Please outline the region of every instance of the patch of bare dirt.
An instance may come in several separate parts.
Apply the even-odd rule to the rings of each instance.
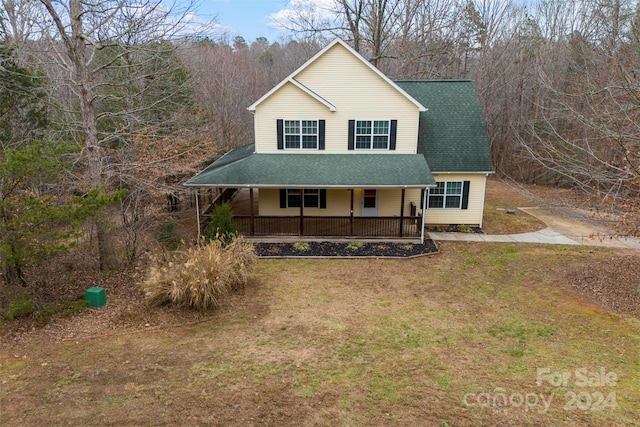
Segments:
[[[566,274],[566,282],[576,291],[587,296],[598,304],[620,314],[627,314],[640,317],[640,257],[633,255],[619,256],[592,262],[580,268],[569,270]]]
[[[586,209],[593,207],[593,199],[585,192],[577,188],[563,188],[554,186],[550,186],[521,183],[507,179],[493,179],[501,184],[499,186],[506,187],[512,198],[520,197],[519,206],[512,207],[522,207],[538,205],[547,206],[571,206]],[[488,181],[488,190],[490,185],[490,181]]]

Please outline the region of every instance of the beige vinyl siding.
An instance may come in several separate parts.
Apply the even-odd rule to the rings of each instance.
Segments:
[[[402,190],[393,188],[391,189],[378,189],[378,216],[400,216],[401,210]],[[418,211],[420,208],[420,189],[405,189],[405,199],[404,216],[410,216],[410,203],[412,202],[416,204]],[[362,205],[362,190],[357,190],[357,197],[354,204],[358,204],[358,208],[354,214],[359,217],[360,213],[360,209]]]
[[[327,209],[313,208],[304,208],[304,216],[350,216],[350,191],[347,189],[327,189]],[[264,216],[297,216],[301,213],[299,208],[280,208],[280,189],[259,189],[259,215]]]
[[[302,152],[306,153],[319,152],[324,153],[328,151],[308,150],[277,150],[277,130],[276,123],[277,119],[292,120],[296,119],[305,120],[317,120],[324,119],[329,123],[332,114],[327,107],[291,83],[288,83],[258,106],[255,113],[254,122],[256,138],[256,153],[291,153]]]
[[[484,193],[486,178],[486,174],[437,174],[433,173],[434,178],[437,182],[444,181],[470,181],[468,209],[440,208],[427,208],[425,218],[425,224],[457,224],[478,225],[482,223],[484,197]]]
[[[398,120],[396,151],[372,150],[377,153],[396,153],[415,154],[417,149],[419,114],[417,106],[410,101],[354,56],[340,44],[336,45],[294,77],[298,81],[336,107],[336,111],[332,112],[324,105],[291,83],[286,84],[256,107],[255,115],[256,153],[283,152],[277,149],[276,119],[326,119],[326,143],[325,150],[318,153],[348,153],[348,120]]]
[[[327,189],[327,209],[313,208],[304,208],[304,215],[309,216],[350,216],[350,189]],[[266,216],[297,216],[300,212],[299,208],[280,208],[280,189],[259,189],[259,215]],[[400,216],[401,189],[378,189],[378,216]],[[404,216],[410,216],[410,202],[416,203],[419,212],[421,189],[406,189],[405,198],[405,207]],[[354,216],[360,216],[362,203],[362,189],[354,189]]]

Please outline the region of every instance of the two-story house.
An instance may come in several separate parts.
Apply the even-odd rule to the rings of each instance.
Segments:
[[[464,224],[481,226],[486,178],[493,171],[482,114],[475,85],[473,81],[392,81],[340,39],[336,39],[249,107],[254,115],[255,143],[229,152],[184,184],[201,189],[208,187],[250,189],[250,214],[235,217],[244,235],[356,236],[365,237],[401,237],[424,238],[424,224]]]

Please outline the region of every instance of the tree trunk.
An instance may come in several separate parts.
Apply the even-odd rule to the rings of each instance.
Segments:
[[[83,12],[80,0],[70,0],[70,7],[69,11],[71,22],[71,42],[68,46],[69,50],[69,55],[72,60],[76,73],[76,82],[85,140],[84,144],[87,158],[87,165],[91,188],[104,190],[106,182],[103,172],[101,150],[99,145],[96,115],[93,103],[94,98],[92,77],[87,65],[88,63],[87,47],[84,39],[82,18]],[[97,233],[99,256],[99,265],[102,270],[116,269],[117,265],[113,241],[110,235],[109,221],[107,217],[98,216],[95,221]]]
[[[9,247],[10,256],[5,259],[5,265],[4,272],[6,281],[9,286],[19,286],[26,287],[26,281],[21,266],[16,262],[17,258],[15,255],[15,246],[11,243]]]

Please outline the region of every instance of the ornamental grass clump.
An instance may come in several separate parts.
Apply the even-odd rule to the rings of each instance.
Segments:
[[[170,255],[154,259],[143,286],[147,301],[151,305],[165,305],[169,304],[203,310],[214,308],[220,305],[229,294],[243,288],[247,282],[249,268],[257,258],[252,246],[244,242],[239,238],[233,238],[228,245],[220,240],[213,240],[185,250],[177,251]]]

